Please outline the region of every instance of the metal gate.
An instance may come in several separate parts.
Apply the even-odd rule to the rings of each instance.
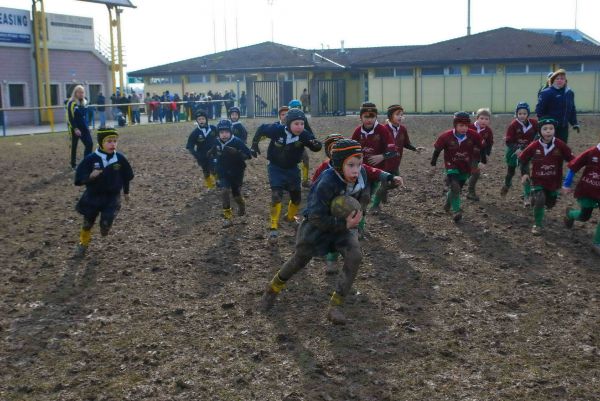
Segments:
[[[279,88],[278,81],[255,81],[253,84],[253,91],[254,117],[264,117],[277,116],[277,111],[279,107]]]
[[[345,80],[341,79],[335,79],[333,80],[318,80],[318,98],[317,96],[318,112],[318,116],[341,116],[346,115],[346,111]]]

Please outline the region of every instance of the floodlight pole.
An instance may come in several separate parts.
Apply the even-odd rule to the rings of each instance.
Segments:
[[[54,118],[53,111],[49,108],[51,105],[50,80],[49,63],[47,30],[45,12],[43,0],[33,0],[32,4],[35,30],[34,35],[37,75],[38,95],[40,108],[44,103],[45,107],[46,121],[50,122],[51,132],[54,132]],[[44,96],[42,96],[42,84],[45,90]],[[39,3],[39,12],[38,10]]]
[[[110,25],[109,30],[110,36],[110,40],[111,58],[110,63],[112,87],[112,92],[116,97],[116,83],[115,74],[116,70],[115,59],[114,36],[113,28],[116,24],[116,20],[113,20],[112,11],[112,7],[108,4],[107,7],[109,14],[109,21]]]
[[[467,36],[470,36],[471,34],[471,0],[468,0],[468,11],[467,20],[468,18],[467,25]]]
[[[121,29],[120,14],[124,11],[119,8],[115,8],[116,12],[117,20],[117,45],[119,64],[119,76],[120,80],[121,94],[125,93],[124,70],[123,55],[122,50]]]

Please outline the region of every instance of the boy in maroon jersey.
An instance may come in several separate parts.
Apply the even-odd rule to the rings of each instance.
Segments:
[[[515,118],[508,127],[506,131],[505,138],[506,149],[505,154],[505,161],[507,165],[507,172],[504,185],[501,190],[501,196],[505,197],[512,185],[512,178],[514,177],[518,163],[518,157],[521,153],[534,139],[538,132],[538,120],[529,117],[530,113],[530,108],[527,102],[519,102],[515,109]],[[523,191],[524,207],[530,207],[530,200],[531,184],[527,180],[523,185]]]
[[[373,167],[386,171],[387,161],[397,156],[396,147],[393,137],[389,131],[381,124],[377,122],[377,106],[372,103],[366,102],[361,105],[360,112],[361,125],[356,128],[351,138],[361,144],[364,157],[364,164]],[[366,221],[364,214],[359,227],[359,232],[362,238],[364,234]],[[370,187],[371,195],[375,194],[380,184],[379,182],[372,182]]]
[[[582,221],[588,221],[592,214],[594,208],[600,208],[600,143],[583,152],[568,164],[569,169],[563,185],[563,192],[567,193],[572,192],[571,187],[574,176],[580,170],[584,168],[583,174],[576,187],[574,195],[582,209],[572,209],[567,207],[564,221],[567,228],[572,228],[575,220]],[[593,252],[600,256],[600,223],[598,223],[593,240],[593,244],[592,248]]]
[[[473,130],[481,137],[483,144],[483,149],[475,149],[472,165],[471,174],[468,184],[468,190],[467,199],[475,201],[479,201],[479,197],[476,193],[476,184],[480,177],[481,172],[480,168],[481,156],[480,157],[481,152],[485,152],[487,158],[490,156],[493,143],[493,133],[490,127],[491,111],[487,108],[480,108],[476,114],[476,121],[472,124],[470,124],[469,129]]]
[[[444,208],[446,212],[453,211],[453,218],[455,222],[459,222],[462,218],[462,213],[460,199],[460,192],[465,183],[469,179],[475,149],[483,149],[483,143],[481,139],[474,131],[469,130],[470,118],[469,114],[461,111],[454,114],[453,122],[454,128],[444,132],[440,135],[434,144],[434,150],[431,161],[431,166],[436,166],[438,157],[443,150],[444,152],[444,165],[447,177],[446,181],[449,187]],[[487,158],[485,152],[481,152],[481,162],[486,164]]]
[[[404,109],[399,105],[395,104],[388,107],[387,112],[387,120],[385,125],[394,140],[396,147],[397,156],[389,159],[385,171],[391,174],[399,175],[399,168],[403,154],[404,148],[420,153],[426,148],[418,146],[418,147],[413,146],[408,135],[407,128],[401,123],[404,117]],[[380,210],[380,202],[387,203],[387,198],[388,186],[381,185],[372,198],[371,209],[374,213]]]
[[[562,141],[555,137],[556,123],[554,119],[544,117],[539,120],[540,139],[531,143],[518,157],[520,163],[523,183],[530,179],[527,166],[531,160],[532,201],[533,201],[534,224],[532,228],[532,235],[541,235],[545,208],[549,209],[555,206],[561,184],[563,171],[563,161],[571,161],[574,157],[570,148]]]

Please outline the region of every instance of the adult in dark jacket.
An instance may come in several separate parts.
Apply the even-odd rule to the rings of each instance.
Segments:
[[[550,86],[539,93],[538,100],[535,111],[538,118],[547,117],[554,119],[557,123],[556,137],[567,143],[569,132],[569,123],[578,133],[580,129],[577,120],[576,108],[574,98],[574,92],[567,86],[566,71],[563,69],[559,69],[552,74],[549,79]]]
[[[73,90],[72,94],[66,105],[67,113],[67,119],[68,127],[71,139],[71,155],[70,164],[73,169],[76,167],[76,158],[78,141],[81,140],[84,145],[84,158],[92,152],[93,142],[86,119],[86,114],[87,102],[85,98],[85,90],[83,86],[77,85]]]

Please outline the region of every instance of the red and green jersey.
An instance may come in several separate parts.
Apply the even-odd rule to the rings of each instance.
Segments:
[[[396,147],[396,151],[398,154],[398,156],[391,158],[387,161],[387,171],[396,171],[399,167],[403,154],[403,148],[414,149],[410,141],[407,130],[405,126],[401,124],[397,127],[392,124],[389,121],[385,126],[393,137]]]
[[[494,143],[493,133],[492,129],[488,126],[484,127],[480,127],[476,122],[469,125],[469,128],[477,133],[481,136],[483,144],[483,148],[488,156],[491,154],[491,150]],[[474,155],[475,160],[480,161],[480,152]]]
[[[522,124],[518,119],[514,119],[507,129],[505,136],[505,142],[508,147],[518,149],[525,149],[534,139],[538,130],[538,121],[535,119],[528,119],[529,125]]]
[[[570,169],[575,173],[584,168],[583,174],[579,180],[574,192],[575,198],[588,198],[600,200],[600,143],[598,145],[588,149],[569,162],[568,167]]]
[[[364,127],[361,125],[356,128],[351,138],[352,139],[357,141],[361,144],[362,150],[364,156],[365,164],[368,164],[367,157],[375,155],[382,155],[388,152],[395,152],[396,147],[392,135],[384,125],[380,124],[376,121],[374,127],[369,131],[365,131]],[[381,162],[382,163],[372,166],[386,171],[386,159]]]
[[[434,148],[439,151],[444,151],[444,165],[447,170],[456,169],[463,173],[470,174],[475,150],[480,151],[483,145],[481,136],[469,129],[462,139],[455,134],[455,129],[442,132],[434,144]]]
[[[573,153],[566,143],[557,138],[553,138],[552,142],[548,144],[544,143],[540,140],[532,142],[519,156],[519,161],[524,164],[531,162],[531,173],[530,175],[533,186],[540,186],[545,189],[553,191],[557,190],[561,187],[563,174],[563,161],[571,161],[574,157]]]

